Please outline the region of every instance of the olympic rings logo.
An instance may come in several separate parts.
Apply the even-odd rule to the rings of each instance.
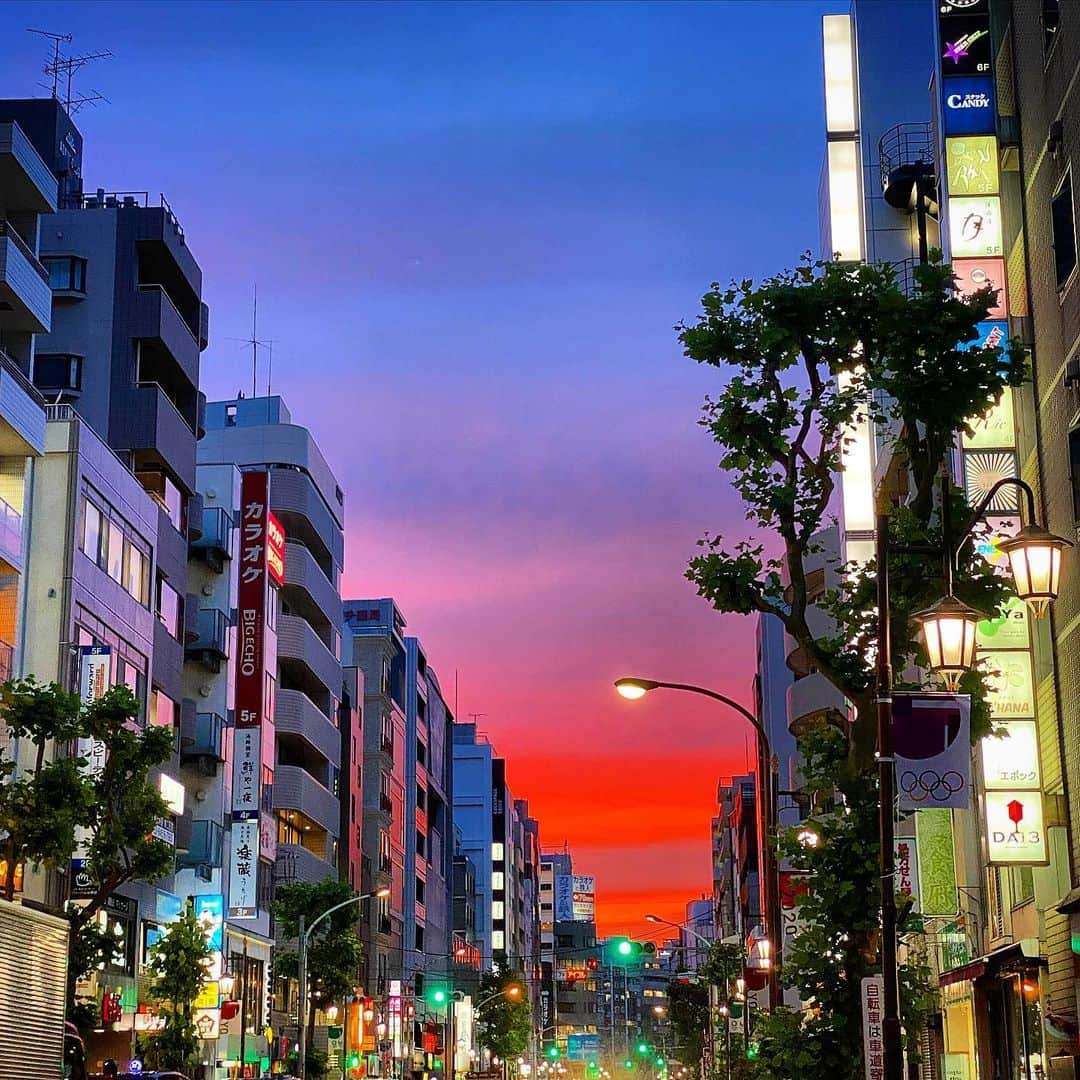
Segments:
[[[933,770],[929,769],[918,773],[913,770],[907,770],[900,775],[899,784],[901,791],[913,803],[935,802],[942,803],[962,790],[965,785],[965,778],[958,772],[953,769],[940,774]]]

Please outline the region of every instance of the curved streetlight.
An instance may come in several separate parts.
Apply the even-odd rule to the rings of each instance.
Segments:
[[[735,711],[753,727],[757,735],[760,815],[762,826],[765,891],[764,916],[766,942],[779,941],[780,922],[778,865],[770,839],[778,833],[776,814],[776,800],[773,788],[772,752],[768,734],[758,717],[739,702],[714,690],[694,685],[639,677],[619,677],[614,684],[617,691],[626,700],[639,700],[654,689],[668,689],[692,693],[717,701]],[[776,963],[770,963],[768,981],[770,1010],[782,1003]]]
[[[893,812],[895,796],[895,775],[892,706],[893,684],[891,649],[889,557],[892,553],[941,559],[945,597],[916,615],[931,670],[941,675],[948,690],[955,692],[963,674],[975,665],[976,627],[981,615],[953,595],[953,579],[960,552],[1003,487],[1013,487],[1023,494],[1026,523],[1016,536],[1000,544],[1000,549],[1009,559],[1017,596],[1026,602],[1035,617],[1041,617],[1058,593],[1063,552],[1072,542],[1052,534],[1037,521],[1034,494],[1027,482],[1015,477],[1000,478],[985,494],[954,541],[950,522],[951,486],[947,469],[941,475],[941,545],[893,545],[890,535],[888,505],[881,507],[876,519],[875,557],[878,623],[875,686],[878,773],[881,904],[881,962],[884,994],[882,1023],[884,1080],[901,1080],[904,1071],[896,951],[897,944]]]
[[[391,888],[383,886],[373,892],[352,897],[333,906],[317,916],[309,926],[305,927],[305,919],[302,915],[299,920],[298,935],[298,1033],[297,1044],[298,1058],[297,1069],[300,1080],[306,1079],[307,1020],[308,1013],[307,1000],[307,958],[310,940],[313,931],[321,922],[342,908],[372,898],[384,899],[391,894]]]

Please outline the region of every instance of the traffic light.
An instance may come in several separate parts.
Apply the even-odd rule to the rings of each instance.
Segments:
[[[637,1050],[638,1054],[644,1056],[649,1053],[649,1047],[647,1043],[642,1041],[637,1044]]]
[[[546,1053],[549,1058],[556,1061],[560,1056],[560,1051],[557,1045],[553,1044],[547,1049]]]
[[[635,941],[622,936],[611,939],[609,944],[613,962],[618,963],[629,963],[640,959],[645,955],[653,955],[656,951],[655,943]]]
[[[441,1007],[447,1004],[450,998],[450,992],[447,986],[440,984],[434,984],[428,988],[426,996],[429,1004],[437,1007]]]
[[[624,1061],[624,1065],[626,1069],[631,1070],[633,1069],[634,1065],[633,1061],[629,1059]]]
[[[359,1068],[361,1059],[359,1053],[355,1051],[352,1051],[349,1056],[347,1064],[349,1069],[355,1069]]]
[[[656,1065],[661,1068],[665,1066],[666,1062],[664,1057],[661,1056],[656,1058]]]
[[[587,1064],[587,1068],[588,1072],[593,1073],[597,1072],[599,1067],[597,1060],[590,1060]]]
[[[746,1050],[746,1058],[749,1060],[755,1060],[758,1058],[760,1051],[760,1044],[757,1040],[753,1040],[748,1042]]]

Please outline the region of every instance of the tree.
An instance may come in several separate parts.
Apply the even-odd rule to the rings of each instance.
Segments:
[[[363,947],[354,927],[359,917],[357,905],[349,904],[319,923],[310,940],[307,956],[310,999],[307,1010],[308,1044],[313,1041],[316,1006],[343,1000],[355,987],[359,978]],[[283,939],[298,939],[301,916],[309,928],[321,914],[356,896],[348,883],[334,880],[328,880],[315,884],[296,882],[279,887],[273,907]],[[277,949],[274,965],[276,973],[296,978],[298,974],[298,950],[282,948]]]
[[[75,982],[106,960],[94,922],[97,914],[114,890],[132,879],[155,881],[173,868],[173,846],[152,836],[156,821],[170,813],[149,771],[170,758],[174,735],[170,728],[139,728],[140,702],[125,686],[114,687],[88,705],[56,683],[42,684],[31,678],[9,682],[0,687],[0,717],[11,737],[27,741],[33,750],[31,763],[21,768],[7,748],[0,748],[0,827],[7,835],[0,845],[7,866],[2,888],[7,899],[13,896],[16,866],[21,862],[67,873],[78,842],[86,846],[87,872],[98,888],[89,902],[68,906],[74,962],[69,964],[68,1005],[75,1010]],[[95,747],[93,766],[85,753],[58,752],[65,748],[82,749]]]
[[[890,508],[889,531],[905,544],[938,545],[942,534],[935,480],[957,435],[1026,376],[1020,345],[968,348],[996,297],[990,287],[963,299],[954,292],[952,271],[935,252],[930,263],[915,268],[912,294],[902,292],[890,267],[807,261],[756,286],[747,280],[723,290],[715,283],[702,300],[702,313],[693,325],[678,327],[687,357],[726,371],[720,394],[706,400],[701,422],[721,449],[720,463],[743,501],[752,535],[729,545],[719,536],[705,536],[686,574],[717,611],[771,615],[780,621],[806,660],[854,705],[854,719],[835,718],[839,731],[806,734],[799,743],[818,786],[819,810],[829,838],[804,854],[801,866],[814,874],[812,899],[801,899],[806,923],[784,977],[812,1007],[807,1019],[774,1014],[760,1060],[768,1075],[793,1076],[793,1053],[812,1037],[816,1058],[796,1074],[842,1080],[862,1074],[857,1026],[859,977],[876,969],[879,901],[873,647],[876,639],[875,566],[839,567],[844,584],[817,601],[835,622],[834,632],[818,638],[807,617],[812,601],[806,562],[830,516],[843,456],[857,425],[871,419],[893,444],[898,478],[908,487],[905,506]],[[890,564],[892,663],[899,674],[923,659],[910,615],[943,595],[941,569],[930,560],[899,556]],[[1008,596],[1008,588],[968,545],[960,555],[953,591],[974,607],[992,614]],[[973,694],[973,738],[986,733],[990,721],[980,674],[969,673],[961,688]],[[917,1029],[921,972],[910,967],[902,971],[906,1029]]]
[[[190,1068],[197,1062],[199,1042],[193,1021],[193,1005],[208,975],[211,951],[205,929],[196,918],[192,904],[186,903],[177,921],[170,924],[150,949],[149,969],[154,980],[150,991],[165,1016],[165,1027],[150,1040],[150,1057],[156,1068],[183,1070]]]
[[[672,980],[668,986],[669,1012],[675,1040],[674,1054],[680,1062],[688,1066],[697,1067],[703,1058],[709,1024],[709,989],[703,984]]]
[[[482,974],[476,1002],[487,1002],[478,1011],[476,1021],[479,1044],[490,1049],[493,1055],[505,1060],[513,1060],[527,1049],[532,1030],[531,1004],[524,989],[527,985],[522,975],[496,963],[492,971]],[[514,986],[522,987],[522,993],[514,998],[507,994],[508,989]]]

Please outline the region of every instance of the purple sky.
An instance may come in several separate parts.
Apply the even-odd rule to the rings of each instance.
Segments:
[[[819,22],[824,3],[377,4],[9,3],[4,95],[36,96],[48,45],[19,27],[71,32],[76,53],[111,49],[116,56],[83,72],[76,88],[101,90],[112,104],[82,111],[87,187],[165,192],[203,269],[213,342],[203,358],[203,387],[211,398],[250,390],[251,292],[258,281],[261,338],[274,340],[273,388],[314,432],[347,493],[346,594],[396,597],[451,697],[459,671],[461,719],[474,711],[509,764],[514,793],[529,799],[548,847],[569,841],[581,871],[596,873],[604,928],[633,929],[650,906],[672,916],[710,885],[708,833],[717,777],[743,769],[746,736],[721,713],[675,695],[627,706],[610,692],[613,677],[632,672],[713,685],[749,702],[754,650],[751,621],[716,616],[681,577],[700,533],[742,527],[741,514],[696,416],[717,375],[682,359],[672,324],[693,315],[710,280],[768,274],[816,247],[818,177],[823,147]]]

